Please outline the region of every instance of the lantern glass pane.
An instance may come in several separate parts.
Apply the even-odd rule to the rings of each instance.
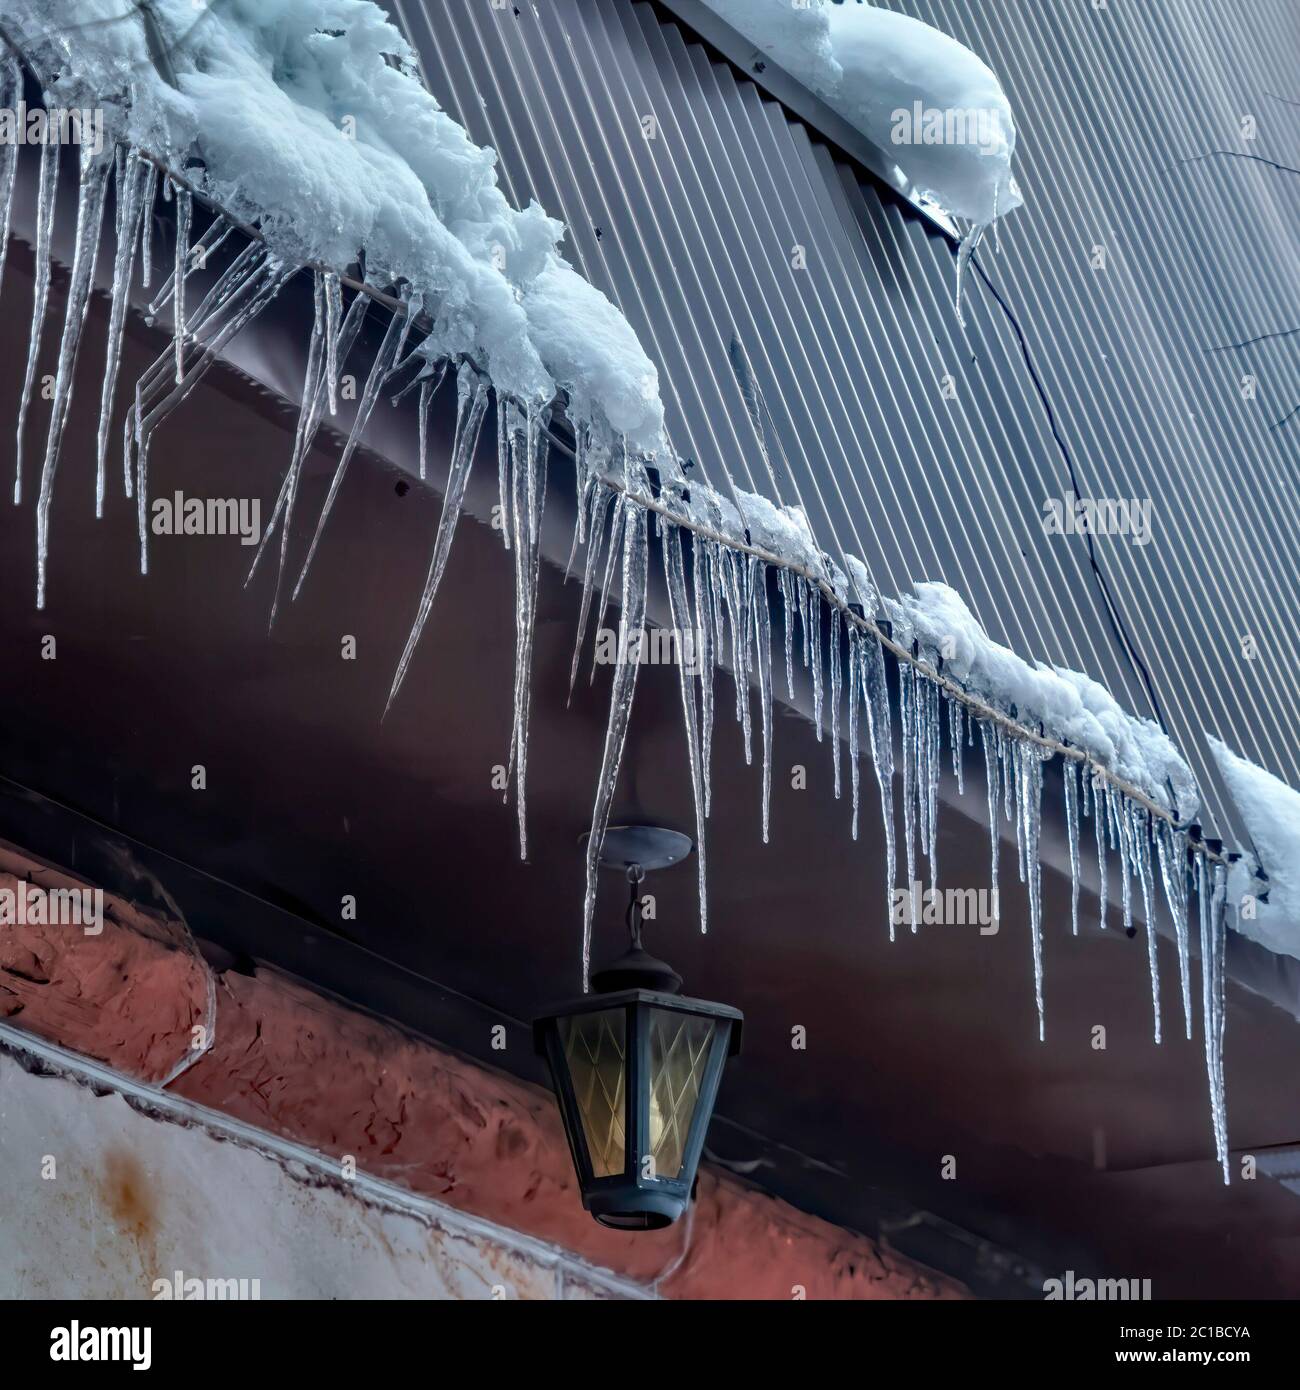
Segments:
[[[625,1172],[626,1029],[622,1008],[561,1017],[557,1023],[586,1140],[594,1177],[600,1178]]]
[[[657,1177],[675,1180],[681,1170],[691,1126],[705,1076],[715,1027],[714,1020],[653,1007],[649,1010],[650,1146]]]

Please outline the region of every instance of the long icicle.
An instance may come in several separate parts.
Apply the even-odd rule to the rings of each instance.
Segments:
[[[466,360],[459,368],[457,419],[446,490],[428,574],[409,635],[394,675],[385,709],[385,715],[391,707],[406,676],[409,665],[429,616],[449,558],[488,404],[489,382]]]
[[[1038,746],[1018,739],[1015,744],[1015,759],[1017,766],[1017,804],[1026,861],[1026,879],[1029,895],[1035,993],[1040,1041],[1045,1041],[1045,1010],[1043,984],[1044,977],[1041,908],[1041,869],[1039,854],[1044,753]]]
[[[990,876],[992,900],[998,901],[999,845],[998,813],[1001,796],[1000,775],[1001,764],[997,749],[996,730],[985,720],[980,720],[979,727],[985,763],[989,820],[991,865]]]
[[[1175,829],[1162,819],[1155,822],[1156,845],[1162,884],[1166,900],[1175,928],[1186,1039],[1191,1040],[1193,1035],[1189,927],[1189,904],[1187,874],[1188,839],[1186,831]]]
[[[599,564],[605,542],[610,505],[615,495],[603,481],[596,480],[590,501],[590,513],[587,526],[587,551],[583,587],[571,666],[567,704],[571,704],[577,677],[594,588],[596,568]]]
[[[81,171],[73,264],[69,283],[44,460],[40,478],[37,508],[37,609],[44,608],[52,490],[72,396],[75,368],[97,262],[108,177],[113,167],[111,160],[97,158],[86,145],[81,148]]]
[[[316,311],[308,357],[302,403],[296,428],[293,453],[268,524],[259,543],[245,581],[245,588],[252,581],[265,551],[280,525],[280,540],[277,574],[268,626],[273,626],[277,615],[287,563],[294,509],[303,469],[320,427],[326,406],[324,273],[316,272]],[[345,361],[364,323],[371,301],[368,295],[356,294],[350,304],[337,339],[336,354],[338,361]]]
[[[899,661],[899,674],[900,716],[902,755],[902,786],[906,864],[905,890],[910,896],[916,877],[916,767],[915,762],[916,740],[916,670],[909,661]],[[913,913],[912,932],[916,933],[917,923]]]
[[[324,338],[324,297],[322,272],[314,273],[313,292],[314,312],[299,413],[296,424],[293,451],[272,515],[259,541],[244,587],[252,581],[264,552],[269,544],[281,515],[285,513],[284,527],[281,534],[280,562],[267,630],[272,629],[277,615],[291,522],[292,507],[297,485],[297,473],[304,450],[306,434],[323,382]]]
[[[1217,863],[1211,877],[1205,857],[1197,855],[1197,889],[1200,929],[1200,949],[1202,969],[1202,1013],[1207,1079],[1216,1156],[1221,1166],[1225,1185],[1230,1181],[1224,1080],[1222,1063],[1224,1024],[1224,961],[1226,930],[1226,869]]]
[[[704,808],[706,817],[711,813],[711,762],[714,713],[714,671],[718,638],[713,623],[711,544],[692,531],[693,578],[695,621],[700,644],[699,653],[700,707],[701,721],[701,766],[703,781]]]
[[[19,147],[14,141],[6,141],[0,148],[0,289],[2,289],[9,240]],[[15,111],[22,94],[22,72],[17,62],[8,54],[0,60],[0,109]]]
[[[526,799],[532,660],[540,563],[541,524],[545,497],[549,440],[542,430],[538,408],[534,406],[528,410],[524,432],[516,431],[511,442],[513,515],[516,582],[516,650],[512,734],[510,761],[516,777],[516,798],[521,860],[527,856]]]
[[[589,991],[592,937],[599,862],[617,783],[635,692],[639,663],[626,661],[615,664],[610,701],[610,713],[586,852],[582,955],[583,992]],[[633,504],[629,506],[623,536],[622,641],[619,646],[625,650],[627,634],[644,630],[647,578],[647,527],[645,510]]]
[[[498,479],[501,532],[505,550],[511,549],[511,512],[509,456],[512,414],[516,408],[507,398],[498,398],[497,419]]]
[[[392,368],[402,326],[401,316],[394,314],[390,318],[384,337],[374,360],[359,402],[352,428],[336,469],[324,504],[320,512],[308,552],[292,594],[293,600],[297,599],[308,574],[349,465],[368,423],[383,384]]]
[[[337,389],[340,360],[339,345],[340,324],[342,313],[342,288],[340,278],[335,272],[325,272],[325,309],[326,363],[326,388],[329,415],[334,416],[337,412]]]
[[[1097,855],[1099,883],[1099,924],[1102,931],[1107,928],[1108,869],[1106,841],[1107,835],[1107,799],[1101,786],[1091,769],[1085,767],[1084,775],[1091,789],[1094,814],[1094,831]]]
[[[1062,767],[1068,848],[1071,873],[1071,912],[1072,934],[1077,936],[1079,932],[1080,864],[1079,835],[1078,770],[1074,759],[1065,756]]]
[[[143,407],[139,384],[137,384],[136,485],[137,518],[142,574],[148,574],[148,463],[152,434],[160,423],[193,392],[229,341],[258,316],[275,297],[293,272],[277,259],[265,256],[254,261],[254,269],[247,272],[241,285],[228,296],[219,312],[225,315],[225,321],[210,340],[202,345],[194,362],[187,371],[183,383],[174,386],[146,415],[141,414]],[[155,371],[171,358],[170,347],[155,365]]]
[[[759,695],[763,753],[762,760],[762,794],[761,824],[763,844],[769,843],[772,770],[773,694],[771,640],[771,617],[766,584],[766,566],[755,557],[751,557],[749,585],[751,610],[753,617],[756,660],[759,679]]]
[[[833,795],[836,800],[840,799],[841,789],[839,734],[842,675],[841,661],[842,657],[841,627],[842,623],[839,607],[832,606],[828,656],[830,675],[830,739],[833,773]],[[791,607],[787,604],[784,611],[788,626],[791,615]],[[787,625],[787,640],[790,634]]]
[[[858,840],[859,826],[860,771],[859,766],[859,716],[858,705],[862,688],[859,675],[860,647],[866,638],[860,636],[855,626],[849,624],[848,629],[848,678],[847,727],[851,814],[851,839]],[[890,939],[894,940],[893,911],[886,915],[890,923]]]
[[[34,256],[35,264],[34,298],[26,368],[18,409],[16,433],[15,473],[13,495],[15,506],[21,502],[24,428],[36,372],[47,307],[51,273],[50,250],[58,180],[59,144],[51,140],[41,147]]]
[[[193,330],[196,335],[203,329],[214,326],[228,309],[247,297],[265,269],[268,254],[261,243],[250,241],[216,280],[194,316]],[[173,360],[171,345],[151,364],[136,382],[133,406],[127,411],[123,429],[123,479],[125,496],[134,497],[135,446],[141,437],[146,415],[169,388],[174,386],[170,370]],[[150,192],[147,184],[145,215],[148,226]]]
[[[694,671],[700,660],[698,633],[690,638],[692,661],[687,659],[687,644],[691,621],[691,608],[687,592],[681,532],[677,526],[668,523],[664,529],[662,544],[664,570],[670,608],[670,620],[677,639],[676,653],[695,816],[699,908],[701,932],[707,932],[707,889],[705,831],[704,774],[701,753]]]
[[[896,854],[893,783],[894,765],[892,722],[883,649],[878,638],[868,635],[862,638],[859,647],[859,672],[868,721],[868,733],[880,795],[886,854],[885,873],[887,894],[891,907],[896,868]]]
[[[185,312],[186,304],[186,279],[189,268],[189,248],[193,211],[193,198],[188,190],[176,184],[175,191],[176,222],[174,255],[173,290],[174,341],[175,349],[175,379],[178,384],[183,381],[186,328]]]
[[[600,646],[601,634],[605,629],[605,624],[615,568],[622,554],[621,535],[626,522],[625,514],[630,504],[625,495],[621,493],[613,509],[600,602],[595,644],[589,678],[589,686],[593,685],[598,661],[597,656]]]
[[[1150,844],[1152,834],[1149,812],[1126,802],[1131,829],[1131,842],[1132,857],[1142,892],[1154,1020],[1154,1040],[1158,1045],[1162,1040],[1162,1034],[1153,875]]]
[[[119,170],[117,189],[117,228],[108,334],[97,446],[95,516],[102,519],[105,496],[107,461],[114,399],[120,367],[131,280],[144,212],[144,194],[150,166],[141,161],[132,150]]]

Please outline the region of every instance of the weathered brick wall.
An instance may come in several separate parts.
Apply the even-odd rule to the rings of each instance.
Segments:
[[[102,1062],[124,1076],[148,1083],[343,1163],[352,1158],[359,1170],[543,1242],[673,1298],[791,1298],[798,1287],[810,1298],[927,1298],[963,1296],[962,1287],[855,1234],[835,1227],[706,1166],[701,1171],[693,1216],[660,1233],[620,1233],[602,1229],[583,1211],[556,1107],[548,1092],[461,1059],[388,1023],[349,1009],[272,970],[215,975],[196,950],[183,926],[109,898],[102,933],[91,937],[73,928],[31,926],[0,928],[0,1019]],[[0,849],[0,881],[76,882],[11,850]]]

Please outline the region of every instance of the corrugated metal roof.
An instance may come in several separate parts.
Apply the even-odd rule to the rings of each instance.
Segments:
[[[390,8],[420,54],[427,84],[475,140],[499,151],[503,186],[520,204],[534,198],[568,223],[571,259],[623,308],[659,367],[674,444],[706,477],[803,505],[820,542],[833,556],[860,555],[884,594],[940,578],[962,592],[991,635],[1022,653],[1090,672],[1132,710],[1155,713],[1139,668],[1207,794],[1206,826],[1232,830],[1202,736],[1216,731],[1246,756],[1300,786],[1296,452],[1300,417],[1271,429],[1300,399],[1299,335],[1217,353],[1209,349],[1300,325],[1300,179],[1247,155],[1300,164],[1300,97],[1285,59],[1300,47],[1300,12],[1283,0],[1256,0],[1249,25],[1227,1],[1072,8],[1031,0],[973,6],[942,0],[894,4],[977,50],[1003,78],[1019,120],[1018,171],[1027,205],[1004,221],[999,255],[986,239],[980,260],[998,296],[972,278],[963,332],[953,311],[954,252],[950,240],[658,7],[629,0],[555,0],[498,9],[473,0],[390,0]],[[1045,535],[1042,504],[1072,489],[1067,451],[1081,495],[1153,500],[1152,544],[1097,537],[1096,556],[1114,602],[1110,612],[1082,538]],[[733,341],[742,344],[780,440],[770,476],[732,368]],[[1242,143],[1244,115],[1256,117],[1256,139]],[[1244,400],[1240,378],[1257,376],[1257,396]]]

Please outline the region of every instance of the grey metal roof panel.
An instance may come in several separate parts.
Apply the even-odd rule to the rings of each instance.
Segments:
[[[673,7],[622,0],[554,0],[499,10],[470,0],[390,0],[436,95],[474,138],[498,150],[503,184],[519,203],[534,197],[568,225],[573,262],[622,307],[658,365],[674,444],[715,487],[737,486],[802,505],[826,550],[859,554],[885,594],[938,578],[962,592],[991,635],[1022,653],[1090,672],[1132,710],[1153,713],[1138,663],[1144,665],[1164,719],[1207,792],[1207,825],[1233,829],[1202,735],[1218,731],[1245,755],[1300,785],[1300,688],[1297,684],[1296,450],[1300,421],[1269,429],[1300,396],[1294,337],[1218,354],[1205,349],[1299,324],[1296,230],[1300,181],[1256,160],[1174,161],[1232,140],[1242,110],[1263,111],[1265,84],[1290,94],[1282,54],[1300,48],[1300,14],[1281,0],[1259,0],[1248,25],[1222,0],[1077,10],[1032,0],[977,6],[920,0],[897,6],[968,43],[1002,76],[1019,119],[1018,165],[1027,205],[1005,220],[996,254],[987,238],[980,260],[1000,299],[972,275],[963,332],[953,311],[954,247],[928,222],[667,14]],[[1155,527],[1148,547],[1098,537],[1096,551],[1124,632],[1121,640],[1081,540],[1044,534],[1042,503],[1070,489],[1067,449],[1084,495],[1152,499]],[[779,441],[768,471],[731,363],[733,338],[742,344]],[[1300,109],[1274,100],[1254,151],[1284,164],[1300,142]],[[1259,376],[1259,398],[1243,402],[1238,380],[1247,367]],[[1105,271],[1089,263],[1094,245],[1107,248]],[[1259,647],[1253,661],[1239,655],[1247,634]],[[807,269],[792,268],[795,246],[805,247]]]

